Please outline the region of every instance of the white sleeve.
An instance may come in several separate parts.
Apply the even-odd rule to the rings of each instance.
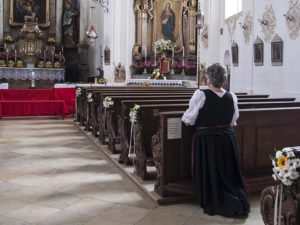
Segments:
[[[237,97],[234,93],[230,92],[231,96],[232,94],[234,105],[234,112],[231,124],[229,125],[234,126],[238,125],[237,124],[236,121],[238,120],[239,116],[238,101]]]
[[[205,102],[206,98],[204,92],[199,90],[196,90],[191,98],[189,103],[189,107],[185,112],[183,115],[182,120],[186,125],[195,125],[196,121],[199,111],[203,106]]]

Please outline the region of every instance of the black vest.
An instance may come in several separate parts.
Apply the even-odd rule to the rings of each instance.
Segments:
[[[203,90],[204,93],[206,98],[205,102],[203,106],[199,111],[198,118],[197,116],[196,126],[199,127],[207,127],[223,125],[230,125],[231,122],[233,117],[234,111],[234,105],[233,98],[231,94],[227,92],[222,96],[224,97],[220,97],[210,89],[206,89],[208,90]]]

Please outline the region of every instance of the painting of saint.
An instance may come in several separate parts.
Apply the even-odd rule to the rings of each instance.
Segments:
[[[162,13],[160,18],[161,20],[162,28],[162,34],[165,40],[170,40],[173,42],[175,42],[174,34],[175,24],[175,14],[171,7],[171,5],[168,1],[168,3],[166,3],[165,8]]]
[[[49,0],[45,0],[41,1],[37,0],[10,0],[10,20],[9,18],[10,25],[16,26],[20,26],[25,22],[38,21],[39,25],[44,26],[49,26],[50,21],[49,14]]]

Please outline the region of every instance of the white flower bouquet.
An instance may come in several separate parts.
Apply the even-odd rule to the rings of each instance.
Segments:
[[[89,102],[93,102],[93,94],[91,92],[87,94],[87,101]]]
[[[130,109],[130,114],[129,112],[130,121],[131,123],[135,123],[135,124],[139,122],[139,117],[138,115],[140,107],[140,106],[136,104],[131,108]]]
[[[273,175],[274,180],[281,181],[284,185],[289,186],[293,184],[299,179],[300,175],[300,147],[287,147],[280,150],[279,149],[276,153],[275,158],[272,159],[273,169]]]
[[[166,51],[170,50],[169,51],[173,49],[174,48],[174,44],[169,40],[161,39],[157,39],[159,40],[155,41],[155,46],[156,50],[161,51]]]
[[[154,69],[150,78],[150,79],[159,80],[164,80],[167,78],[161,73],[160,69]]]
[[[81,93],[81,88],[77,88],[76,91],[76,96],[79,97],[80,97],[82,92]]]
[[[104,98],[103,103],[104,108],[109,108],[114,105],[114,103],[111,97],[108,96]]]

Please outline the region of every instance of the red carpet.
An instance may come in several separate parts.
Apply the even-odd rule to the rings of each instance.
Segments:
[[[75,88],[59,88],[57,89],[8,89],[0,90],[0,117],[27,116],[43,116],[50,115],[48,116],[56,115],[64,117],[64,116],[72,114],[75,105],[76,93]]]

